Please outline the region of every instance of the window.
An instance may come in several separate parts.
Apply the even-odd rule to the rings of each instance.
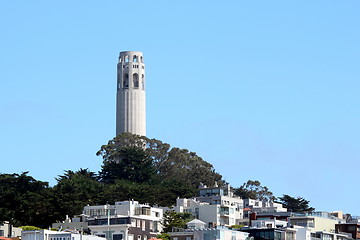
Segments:
[[[123,88],[128,88],[129,86],[129,77],[128,73],[124,73],[123,82]]]
[[[149,221],[149,230],[152,231],[153,229],[153,224],[154,226],[153,221]]]
[[[139,240],[141,240],[141,236],[139,234],[137,238]]]
[[[144,86],[145,82],[144,84],[145,78],[143,73],[142,76],[142,89],[145,89],[145,84]]]
[[[142,230],[145,231],[145,224],[146,224],[145,220],[142,220]]]
[[[131,225],[132,227],[136,227],[136,220],[135,219],[131,219]]]
[[[153,221],[153,232],[157,232],[159,228],[158,224],[159,226],[159,222],[155,221],[154,223]]]
[[[135,54],[133,57],[133,62],[138,62],[137,57]]]
[[[139,88],[139,77],[137,73],[134,73],[133,76],[133,84],[134,88]]]
[[[111,239],[116,240],[122,240],[123,239],[123,235],[121,234],[113,234],[113,238]]]
[[[126,54],[125,58],[125,62],[129,62],[129,58]]]

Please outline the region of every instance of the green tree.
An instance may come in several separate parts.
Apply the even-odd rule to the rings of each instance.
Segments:
[[[56,219],[53,214],[54,212],[54,207],[51,203],[53,197],[53,193],[47,182],[39,181],[28,175],[28,171],[21,174],[0,174],[0,221],[10,220],[12,224],[16,226],[27,225],[32,225],[47,228]]]
[[[63,175],[61,175],[56,178],[57,182],[53,189],[55,197],[54,205],[56,206],[56,215],[58,216],[58,220],[64,219],[66,215],[73,216],[82,212],[84,206],[88,205],[93,205],[98,204],[101,200],[101,195],[103,188],[102,184],[98,182],[98,178],[96,174],[92,172],[87,169],[81,169],[75,172],[71,170],[66,170]]]
[[[124,157],[123,150],[130,147],[135,147],[144,149],[148,157],[152,160],[152,164],[159,180],[176,180],[183,183],[198,187],[201,182],[207,185],[212,185],[215,181],[222,182],[222,176],[216,172],[211,164],[205,161],[194,153],[185,149],[173,148],[168,144],[155,139],[149,139],[143,136],[134,135],[130,133],[123,133],[109,141],[107,145],[103,145],[97,154],[102,156],[104,160],[104,167],[106,167],[106,163],[115,162],[119,164]]]
[[[178,213],[174,211],[166,211],[164,215],[164,221],[163,223],[164,227],[163,232],[168,233],[166,232],[170,232],[174,229],[172,228],[181,228],[185,229],[186,227],[186,223],[194,219],[194,216],[190,213],[186,212],[182,213]]]
[[[152,159],[148,155],[142,148],[134,146],[130,146],[128,147],[124,147],[120,149],[116,152],[117,158],[113,160],[104,160],[101,172],[99,174],[100,180],[105,183],[115,183],[116,180],[128,180],[133,182],[142,183],[150,181],[156,174],[153,164]]]
[[[273,201],[276,199],[271,191],[269,191],[268,187],[264,186],[262,186],[260,182],[258,180],[252,181],[253,180],[248,180],[248,181],[238,188],[234,188],[234,194],[244,199],[250,198],[251,199],[257,199],[265,201]]]
[[[305,213],[312,212],[316,209],[314,208],[309,206],[310,201],[307,200],[301,197],[293,197],[284,194],[283,197],[278,197],[279,201],[284,207],[288,209],[288,211],[300,213]]]
[[[162,234],[158,234],[156,237],[156,238],[164,240],[170,240],[170,234],[166,233],[160,233]]]

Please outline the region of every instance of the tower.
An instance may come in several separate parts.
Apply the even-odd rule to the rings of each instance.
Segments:
[[[139,135],[146,136],[146,107],[145,84],[145,66],[142,52],[130,51],[124,51],[120,52],[119,59],[117,66],[117,100],[116,123],[116,136],[124,132],[128,132]]]

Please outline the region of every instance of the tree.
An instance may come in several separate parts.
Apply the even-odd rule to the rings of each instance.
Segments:
[[[252,181],[253,180],[248,180],[248,181],[238,188],[235,189],[234,192],[235,195],[239,196],[244,199],[250,198],[251,199],[258,199],[264,201],[273,201],[277,198],[275,197],[274,197],[272,192],[265,186],[262,186],[260,182],[258,180]]]
[[[153,166],[152,159],[148,155],[142,148],[135,146],[127,146],[129,147],[124,147],[118,150],[116,154],[117,156],[117,160],[104,160],[101,172],[100,171],[99,175],[101,182],[108,183],[115,183],[115,181],[119,179],[132,181],[133,182],[141,183],[150,181],[156,174],[155,170]]]
[[[27,225],[32,225],[45,228],[55,221],[53,213],[55,211],[51,202],[53,198],[53,193],[47,182],[39,181],[28,175],[28,172],[24,172],[20,174],[0,174],[0,221],[10,220],[12,224],[16,226]]]
[[[156,237],[156,238],[164,240],[170,240],[170,234],[166,233],[160,233],[162,234],[158,234]]]
[[[55,197],[54,204],[56,206],[56,210],[57,220],[64,219],[66,215],[73,216],[82,212],[84,206],[88,205],[94,205],[100,202],[101,194],[103,190],[102,184],[98,182],[98,178],[95,173],[86,169],[81,169],[76,172],[69,170],[64,171],[64,174],[59,176],[56,178],[57,182],[53,189]]]
[[[277,198],[281,201],[279,201],[286,209],[287,207],[288,211],[300,213],[305,213],[312,212],[316,209],[312,207],[309,207],[309,201],[301,197],[293,197],[284,194],[283,197],[281,197]]]
[[[172,232],[173,230],[173,228],[182,228],[182,229],[186,228],[186,223],[194,219],[194,216],[190,213],[188,212],[178,213],[174,211],[166,211],[164,215],[164,223],[163,221],[164,227],[163,232],[167,233],[168,232]]]
[[[156,174],[160,180],[176,180],[183,183],[198,187],[201,182],[207,185],[212,185],[215,181],[222,182],[222,176],[216,172],[211,164],[205,161],[194,153],[185,149],[175,148],[171,148],[169,144],[160,141],[155,139],[149,139],[143,136],[136,135],[129,133],[123,133],[109,141],[107,145],[103,145],[97,154],[102,156],[104,160],[104,165],[105,167],[107,162],[115,162],[120,163],[124,157],[123,150],[130,147],[134,147],[144,149],[145,152],[151,160]]]

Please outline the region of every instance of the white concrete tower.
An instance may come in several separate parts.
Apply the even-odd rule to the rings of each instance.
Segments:
[[[120,52],[119,59],[117,66],[117,102],[116,125],[116,136],[124,132],[128,132],[139,135],[146,136],[146,106],[145,83],[145,66],[142,52],[130,51]]]

